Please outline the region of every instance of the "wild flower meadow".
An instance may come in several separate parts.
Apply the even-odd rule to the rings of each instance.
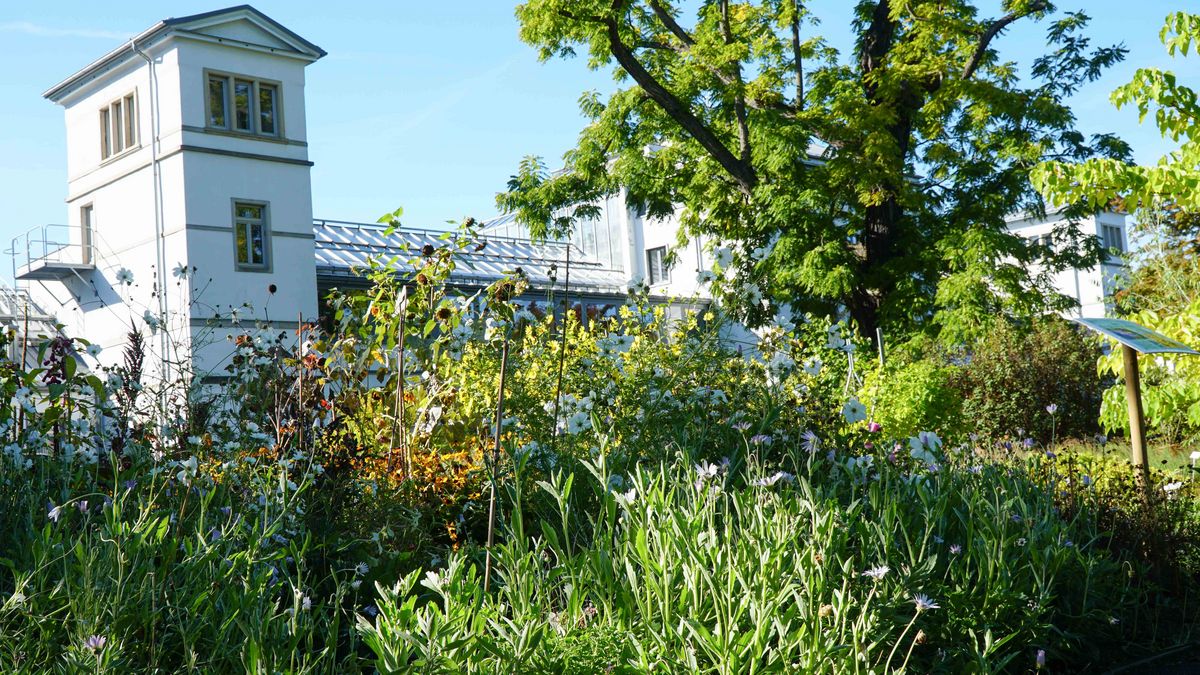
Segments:
[[[553,295],[533,300],[519,272],[474,295],[446,285],[465,239],[369,269],[371,288],[329,297],[329,322],[287,335],[251,327],[231,342],[228,376],[217,384],[153,379],[142,333],[169,324],[170,316],[136,324],[119,365],[100,369],[86,340],[59,337],[41,346],[36,364],[0,362],[0,439],[0,671],[7,672],[360,672],[1010,672],[1099,669],[1183,640],[1195,628],[1196,488],[1189,476],[1155,472],[1152,504],[1142,504],[1128,471],[1106,454],[1075,453],[1017,430],[998,437],[937,428],[892,430],[864,382],[885,377],[846,325],[813,316],[774,317],[751,350],[721,339],[731,320],[714,307],[673,318],[640,287],[612,306],[585,309]],[[1059,409],[1040,408],[1057,437]]]

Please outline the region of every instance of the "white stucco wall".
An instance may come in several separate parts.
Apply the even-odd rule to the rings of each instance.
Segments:
[[[152,97],[150,69],[145,60],[133,54],[63,97],[68,159],[67,218],[77,243],[82,206],[92,206],[96,269],[54,281],[21,281],[40,305],[57,316],[69,335],[84,337],[103,346],[101,365],[117,364],[131,324],[149,335],[144,312],[160,315],[159,287],[167,306],[166,324],[172,336],[165,348],[172,360],[193,361],[198,373],[219,372],[232,348],[223,337],[260,321],[278,322],[274,327],[294,335],[297,319],[315,320],[317,308],[310,172],[305,139],[304,68],[311,60],[229,43],[214,43],[174,35],[145,48],[155,61]],[[278,83],[278,136],[269,138],[205,129],[206,72],[210,70]],[[250,272],[236,268],[232,205],[238,198],[268,204],[269,262],[267,270]],[[136,147],[102,161],[99,115],[103,105],[136,91],[138,134]],[[246,22],[232,22],[207,28],[208,33],[273,47],[283,44]],[[241,327],[223,319],[214,335],[210,320],[216,311],[227,311],[240,306]],[[159,228],[155,219],[155,175],[150,144],[158,130]],[[179,279],[171,273],[176,264],[195,269],[194,276]],[[159,270],[156,230],[160,231],[166,261]],[[132,273],[133,284],[122,284],[116,277],[122,268]],[[147,339],[153,357],[160,349],[158,339]],[[193,356],[192,343],[206,347]],[[152,103],[157,120],[151,127]]]
[[[1060,293],[1075,299],[1080,307],[1065,313],[1070,316],[1102,317],[1111,313],[1111,296],[1119,287],[1127,266],[1118,258],[1112,258],[1106,262],[1089,269],[1070,269],[1057,272],[1052,275],[1054,288]],[[1065,224],[1062,214],[1049,214],[1043,218],[1028,217],[1016,218],[1008,222],[1010,231],[1030,240],[1040,240]],[[1128,240],[1126,218],[1123,214],[1104,212],[1097,215],[1079,220],[1079,229],[1084,234],[1102,237],[1101,225],[1105,224],[1120,227],[1124,250],[1128,250]],[[1036,265],[1030,270],[1034,273],[1041,273],[1041,267]]]

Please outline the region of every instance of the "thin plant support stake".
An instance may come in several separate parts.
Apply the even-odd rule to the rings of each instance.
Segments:
[[[503,340],[501,358],[501,366],[498,390],[498,396],[495,423],[494,442],[491,465],[491,482],[489,504],[486,557],[485,562],[484,593],[488,592],[490,585],[490,578],[492,566],[492,550],[494,542],[495,518],[497,495],[498,468],[503,416],[504,396],[510,333],[506,332]]]
[[[564,372],[565,352],[567,337],[567,316],[570,309],[569,289],[570,275],[570,256],[571,244],[567,241],[566,250],[565,277],[562,322],[560,328],[560,343],[558,369],[555,391],[553,420],[552,421],[551,451],[556,452],[562,385]]]
[[[402,464],[402,473],[406,478],[409,474],[410,462],[406,440],[404,419],[405,413],[404,397],[405,381],[405,361],[404,357],[406,330],[407,286],[402,286],[400,294],[396,304],[396,312],[399,317],[398,356],[398,367],[392,435],[391,441],[392,449],[388,458],[388,472],[392,470],[397,438],[399,436],[399,446],[402,450],[403,455]]]

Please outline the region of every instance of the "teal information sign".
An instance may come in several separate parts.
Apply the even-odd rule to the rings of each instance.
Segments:
[[[1197,351],[1178,341],[1147,328],[1126,320],[1109,318],[1072,318],[1073,321],[1111,338],[1124,345],[1140,353],[1171,353],[1200,355]]]

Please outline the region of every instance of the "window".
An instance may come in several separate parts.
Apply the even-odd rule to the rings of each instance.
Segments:
[[[275,134],[276,123],[275,118],[276,96],[276,88],[272,85],[259,84],[259,128],[262,134]]]
[[[249,134],[279,136],[279,85],[252,79],[221,74],[209,73],[207,77],[207,93],[206,102],[208,127]]]
[[[93,206],[90,204],[81,207],[80,214],[80,228],[81,262],[86,265],[92,263],[93,220]]]
[[[266,270],[269,266],[267,205],[262,203],[248,202],[234,202],[234,235],[237,268],[245,270]]]
[[[208,123],[209,127],[227,128],[226,105],[226,79],[221,77],[209,77],[208,106]]]
[[[101,155],[102,161],[115,156],[137,145],[137,120],[134,94],[130,93],[112,102],[100,110],[99,116],[101,149]]]
[[[1118,255],[1125,253],[1125,245],[1122,230],[1119,226],[1109,225],[1102,225],[1101,230],[1103,244],[1106,249]]]
[[[651,285],[657,285],[669,281],[668,272],[665,261],[666,255],[666,247],[658,247],[646,250],[647,260],[647,271],[648,283]]]

